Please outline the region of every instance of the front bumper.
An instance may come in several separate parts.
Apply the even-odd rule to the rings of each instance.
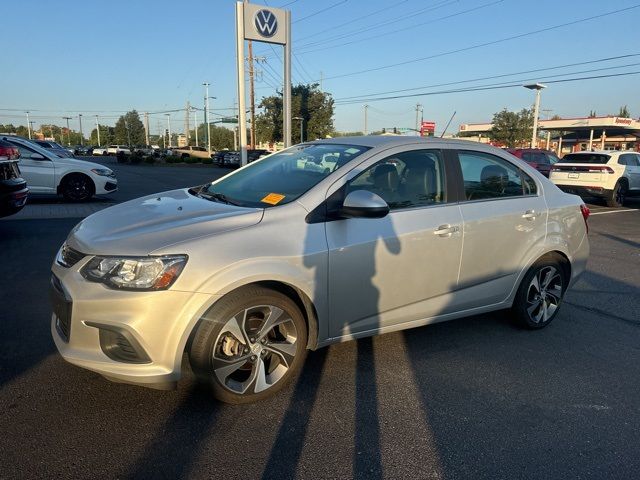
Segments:
[[[215,298],[207,294],[169,290],[154,292],[136,292],[112,290],[101,284],[86,281],[79,272],[91,257],[86,256],[71,268],[64,267],[55,262],[52,267],[53,281],[58,283],[68,307],[68,319],[60,318],[63,310],[55,301],[56,292],[52,292],[54,311],[51,320],[51,331],[56,347],[65,360],[73,364],[96,372],[114,381],[141,385],[156,388],[172,388],[180,377],[182,355],[189,336],[195,324]],[[115,355],[109,351],[108,341],[119,342],[118,338],[124,338],[132,348],[142,354],[131,357]]]
[[[118,183],[116,177],[96,176],[93,178],[96,190],[95,193],[99,195],[113,193],[118,190]]]

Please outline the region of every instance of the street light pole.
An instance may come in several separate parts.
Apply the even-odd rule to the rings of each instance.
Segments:
[[[73,117],[61,117],[66,120],[67,125],[68,141],[68,147],[70,144],[70,131],[69,120]]]
[[[167,116],[168,134],[168,147],[171,148],[171,141],[172,143],[171,133],[170,114],[168,113],[164,114]]]
[[[198,133],[199,127],[197,121],[197,110],[194,109],[194,117],[195,133],[195,137],[196,147],[199,146]]]
[[[366,104],[364,106],[364,135],[368,135],[367,126],[367,114],[369,106],[370,105]]]
[[[209,103],[209,95],[208,88],[210,84],[208,82],[204,82],[201,84],[205,87],[204,106],[205,109],[204,114],[206,130],[205,129],[206,137],[206,141],[209,153],[210,151],[210,146],[209,123],[209,111],[208,107]]]
[[[535,83],[537,84],[524,85],[525,88],[532,90],[536,90],[536,96],[534,108],[534,119],[532,137],[531,144],[531,148],[536,148],[537,133],[538,125],[539,108],[540,100],[540,91],[547,87],[544,85],[539,83]]]
[[[211,96],[207,98],[207,111],[208,109],[207,116],[208,120],[207,127],[208,148],[208,152],[211,153],[211,137],[210,126],[211,122],[210,113],[210,106],[209,99],[217,99],[217,97]]]
[[[28,130],[28,138],[30,139],[32,138],[31,133],[30,121],[29,116],[30,111],[26,111],[27,124]]]
[[[303,117],[293,117],[292,120],[296,120],[300,121],[300,143],[303,143],[303,124],[304,120]]]
[[[99,116],[97,114],[95,115],[96,123],[97,136],[98,146],[101,146],[100,133]]]
[[[78,114],[79,120],[80,139],[80,144],[83,145],[83,139],[82,122],[82,113]]]

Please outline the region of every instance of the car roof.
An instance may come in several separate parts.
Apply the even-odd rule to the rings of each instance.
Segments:
[[[449,145],[472,146],[496,148],[478,142],[454,138],[425,137],[413,136],[379,135],[369,135],[365,136],[348,136],[304,142],[308,144],[343,144],[363,146],[372,148],[383,147],[390,147],[408,145],[413,145],[421,143],[432,146],[445,144]]]

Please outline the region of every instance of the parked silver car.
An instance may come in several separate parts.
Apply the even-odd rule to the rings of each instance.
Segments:
[[[334,343],[501,309],[511,309],[514,318],[528,328],[543,328],[557,316],[565,292],[585,269],[589,250],[586,221],[589,212],[578,197],[564,193],[535,170],[502,150],[472,142],[412,138],[367,136],[326,140],[302,144],[261,159],[203,187],[165,192],[123,203],[89,216],[73,229],[52,265],[52,335],[64,359],[117,381],[169,388],[179,379],[185,350],[197,375],[212,384],[216,397],[226,402],[241,403],[259,400],[279,390],[300,371],[307,351]]]

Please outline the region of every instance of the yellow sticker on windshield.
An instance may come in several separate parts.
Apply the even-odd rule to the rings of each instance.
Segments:
[[[261,202],[266,203],[273,205],[276,205],[285,198],[285,195],[283,195],[275,193],[270,193],[261,200]]]

